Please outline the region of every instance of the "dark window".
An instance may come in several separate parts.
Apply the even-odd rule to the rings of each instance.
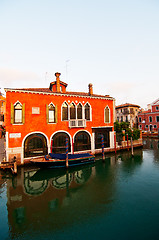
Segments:
[[[24,148],[24,157],[40,156],[41,154],[41,156],[47,154],[47,142],[45,137],[41,134],[36,133],[38,134],[33,134],[27,137],[26,141],[25,139]]]
[[[149,122],[152,122],[152,116],[149,116]]]
[[[159,110],[159,107],[157,106],[156,105],[156,110]]]
[[[156,122],[159,122],[159,116],[156,116]]]
[[[142,119],[140,118],[142,117],[139,117],[139,121],[140,123]]]
[[[62,120],[68,120],[68,105],[65,103],[63,103],[62,108]]]
[[[91,150],[91,145],[90,136],[88,135],[89,134],[83,131],[80,131],[82,132],[77,133],[75,137],[74,148],[75,151],[90,150]]]
[[[68,138],[68,151],[71,152],[70,138],[69,138],[68,134],[61,132],[62,133],[58,133],[54,135],[52,141],[51,152],[56,153],[66,153],[66,138]]]
[[[110,119],[109,115],[110,113],[108,105],[105,109],[105,123],[109,123]]]
[[[82,104],[80,102],[77,107],[77,119],[82,119]]]
[[[85,105],[85,118],[86,120],[90,120],[90,107],[88,103]]]
[[[109,141],[109,131],[103,131],[101,132],[96,132],[95,135],[95,149],[101,149],[102,147],[102,136],[103,134],[104,146],[105,148],[110,146]]]
[[[128,122],[128,116],[126,116],[126,122]]]
[[[123,122],[123,116],[121,116],[121,122]]]
[[[55,123],[55,108],[53,104],[50,104],[49,107],[49,123]]]
[[[148,128],[148,125],[144,126],[147,128]]]
[[[157,125],[154,125],[155,130],[157,127]]]
[[[76,107],[74,103],[71,103],[70,108],[70,119],[76,119]]]

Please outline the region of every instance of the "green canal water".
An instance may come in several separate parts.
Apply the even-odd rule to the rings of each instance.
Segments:
[[[98,239],[145,240],[152,240],[159,239],[159,140],[144,140],[144,145],[143,149],[135,149],[133,159],[130,151],[107,156],[105,162],[99,160],[93,165],[89,165],[78,168],[72,168],[67,171],[63,170],[39,170],[32,167],[26,167],[18,170],[18,174],[15,178],[9,173],[5,174],[0,171],[0,240],[7,239],[39,239],[51,239],[55,240],[66,239],[72,240],[73,239]]]

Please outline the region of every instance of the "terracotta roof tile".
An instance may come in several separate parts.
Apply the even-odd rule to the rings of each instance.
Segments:
[[[8,90],[25,91],[37,92],[46,93],[57,93],[52,91],[48,88],[17,88],[15,89],[10,89]],[[85,96],[91,96],[88,94],[90,93],[82,92],[72,92],[66,91],[66,93],[61,93],[61,92],[57,94],[66,95],[70,95]],[[104,95],[92,94],[94,95],[90,95],[93,97],[98,97],[109,98],[113,98],[108,95]]]

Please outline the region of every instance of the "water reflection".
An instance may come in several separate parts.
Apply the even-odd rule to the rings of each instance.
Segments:
[[[43,170],[24,168],[19,169],[18,176],[7,179],[7,200],[8,220],[10,227],[10,233],[12,238],[16,238],[16,236],[23,233],[53,231],[58,229],[62,229],[74,222],[81,222],[97,214],[102,214],[110,211],[113,203],[116,198],[118,176],[118,172],[122,172],[126,175],[134,174],[136,169],[142,164],[142,150],[140,149],[135,151],[135,155],[132,159],[130,152],[110,156],[103,162],[99,160],[95,164],[67,170],[63,169],[56,170],[54,169]]]

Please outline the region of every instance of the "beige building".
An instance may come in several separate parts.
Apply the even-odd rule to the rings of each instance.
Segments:
[[[122,104],[115,107],[116,116],[116,120],[119,122],[130,122],[130,127],[133,128],[138,128],[138,113],[140,109],[140,106],[139,106],[135,104],[125,103],[126,104]]]

